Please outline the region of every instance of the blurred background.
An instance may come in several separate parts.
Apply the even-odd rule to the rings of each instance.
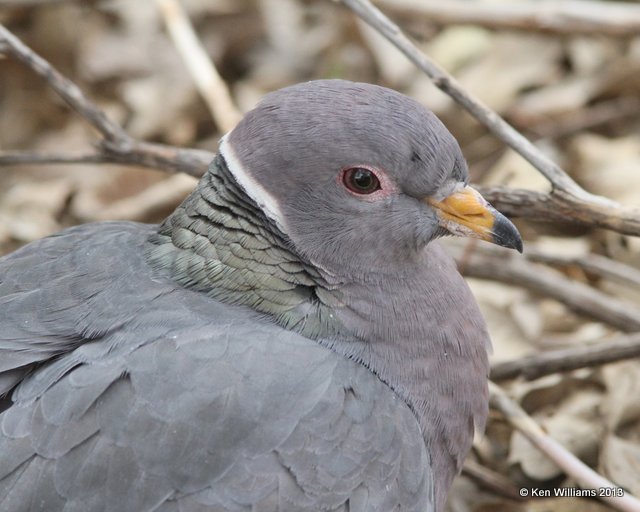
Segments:
[[[605,12],[610,12],[614,30],[590,29],[576,22],[556,23],[533,16],[530,23],[511,24],[505,15],[516,3],[540,14],[548,3],[533,1],[467,1],[471,13],[481,4],[490,14],[474,21],[456,15],[433,18],[432,1],[382,0],[376,3],[427,53],[451,73],[471,92],[507,119],[571,174],[585,189],[631,206],[640,206],[640,31],[615,30],[617,7],[614,2],[555,2],[580,6],[606,22]],[[338,3],[327,0],[182,0],[198,35],[242,111],[248,110],[267,92],[297,82],[320,78],[341,78],[380,84],[410,95],[434,110],[460,142],[475,183],[548,191],[550,186],[540,174],[468,115],[390,45]],[[0,0],[0,21],[81,88],[135,139],[215,151],[221,134],[166,31],[157,3],[152,0],[66,1],[62,0]],[[196,183],[191,177],[122,166],[85,164],[0,167],[0,256],[24,244],[74,224],[107,219],[126,219],[157,223],[175,207]],[[640,496],[640,362],[634,360],[551,375],[531,381],[515,380],[507,384],[511,395],[557,439],[595,469]],[[553,488],[573,482],[495,414],[470,460],[491,476],[503,476],[492,485],[479,482],[471,469],[455,483],[449,506],[452,511],[516,510],[547,511],[611,510],[595,500],[558,498],[518,501],[513,494],[521,487]],[[607,340],[618,332],[610,324],[572,313],[563,303],[519,286],[469,279],[489,324],[495,348],[494,363],[548,350]],[[12,59],[0,57],[0,150],[77,151],[90,148],[97,136],[82,118],[69,110],[41,79]],[[640,272],[640,239],[601,230],[538,222],[516,220],[529,248],[568,260],[596,254]],[[640,287],[637,282],[609,279],[569,263],[559,267],[565,276],[626,304],[640,319]]]

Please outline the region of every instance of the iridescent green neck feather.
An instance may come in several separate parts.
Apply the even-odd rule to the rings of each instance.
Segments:
[[[218,156],[196,188],[150,239],[149,261],[159,271],[168,275],[184,286],[206,293],[226,303],[246,305],[262,313],[271,315],[282,325],[312,338],[329,338],[335,336],[341,329],[332,309],[340,305],[337,292],[316,269],[302,261],[301,257],[294,252],[288,239],[245,193],[231,175],[222,157]]]

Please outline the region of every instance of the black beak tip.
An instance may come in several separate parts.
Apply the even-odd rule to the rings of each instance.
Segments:
[[[523,244],[521,236],[519,232],[513,223],[503,215],[500,214],[496,216],[492,230],[493,242],[504,247],[514,249],[521,253],[523,252]]]

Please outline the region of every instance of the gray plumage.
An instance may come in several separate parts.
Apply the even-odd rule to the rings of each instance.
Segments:
[[[0,511],[41,511],[440,511],[450,484],[469,449],[475,427],[482,430],[487,410],[488,335],[474,300],[449,257],[432,240],[443,233],[435,213],[421,199],[466,178],[466,167],[456,142],[431,112],[408,98],[377,86],[320,80],[271,93],[225,140],[222,150],[194,191],[160,227],[113,221],[73,228],[33,243],[0,260],[0,395],[8,408],[0,414]],[[365,165],[384,170],[392,191],[376,200],[353,196],[335,179],[344,167]]]

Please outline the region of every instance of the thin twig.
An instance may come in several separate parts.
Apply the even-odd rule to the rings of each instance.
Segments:
[[[458,243],[450,243],[447,248],[455,257],[464,276],[498,281],[528,289],[536,293],[556,299],[577,313],[597,320],[627,332],[640,331],[640,311],[620,300],[609,296],[585,284],[570,279],[560,272],[537,263],[533,263],[520,256],[515,257],[507,250],[483,244],[476,244],[470,252]]]
[[[377,0],[381,5],[395,12],[401,11],[416,17],[426,16],[431,22],[441,25],[462,24],[471,24],[493,29],[511,29],[562,34],[597,34],[628,37],[637,35],[640,31],[640,6],[628,3],[590,0],[565,0],[560,2],[553,0],[508,3],[504,2],[471,2],[463,0]]]
[[[189,149],[141,142],[131,139],[125,149],[100,142],[96,151],[80,153],[59,153],[24,151],[0,151],[0,166],[12,165],[55,164],[114,164],[140,167],[166,171],[172,173],[181,172],[197,178],[202,176],[208,165],[215,158],[215,153],[203,150]]]
[[[114,163],[114,160],[110,158],[104,153],[97,151],[78,153],[65,152],[65,153],[44,152],[22,151],[6,151],[0,150],[0,166],[12,165],[55,164],[107,164]]]
[[[0,23],[0,41],[7,43],[4,51],[23,63],[30,69],[45,79],[48,84],[70,107],[78,112],[107,140],[117,144],[125,144],[130,138],[120,126],[108,119],[106,115],[92,103],[76,85],[60,73],[49,63],[25,45]]]
[[[241,118],[241,114],[235,106],[231,98],[228,88],[200,42],[193,28],[185,11],[177,0],[156,0],[164,21],[177,49],[182,57],[201,95],[205,101],[218,127],[225,132],[232,130]]]
[[[628,265],[597,254],[589,254],[584,256],[570,257],[550,254],[541,251],[533,247],[528,247],[525,256],[529,261],[540,263],[544,263],[551,266],[577,266],[586,272],[603,278],[612,280],[630,286],[635,286],[640,287],[640,270]]]
[[[602,208],[581,200],[572,195],[556,190],[548,194],[535,191],[498,186],[478,186],[477,188],[485,198],[504,214],[511,217],[522,217],[537,221],[565,224],[574,224],[589,227],[596,227],[608,229],[624,234],[636,236],[640,236],[640,212],[635,210],[619,208],[612,209]]]
[[[520,432],[535,446],[584,489],[599,489],[603,488],[616,489],[616,485],[591,469],[554,439],[547,435],[541,427],[515,402],[497,385],[490,381],[490,403],[493,408],[502,412],[509,423]],[[626,512],[640,512],[640,500],[628,493],[620,497],[604,497],[600,498],[615,509]]]
[[[515,378],[521,376],[528,380],[536,379],[553,373],[570,371],[582,368],[596,366],[637,357],[640,357],[640,333],[627,336],[622,336],[609,341],[596,344],[551,351],[524,357],[516,360],[499,363],[492,366],[491,371],[491,379],[496,380],[502,380]]]
[[[52,89],[75,111],[98,131],[102,137],[98,142],[96,150],[77,154],[70,154],[0,151],[0,165],[23,165],[37,163],[110,163],[147,167],[173,172],[183,172],[196,177],[201,176],[214,155],[207,151],[191,149],[183,149],[175,147],[138,141],[129,136],[119,125],[112,121],[72,82],[61,74],[49,63],[30,49],[2,25],[0,25],[0,45],[4,45],[4,51],[14,57],[43,78]]]
[[[110,145],[107,141],[103,141],[100,147],[104,155],[114,163],[119,163],[125,165],[133,165],[173,172],[183,172],[195,177],[201,177],[215,155],[207,151],[181,148],[172,146],[142,142],[129,139],[129,145],[126,149],[116,145]]]
[[[640,235],[640,211],[625,208],[608,199],[588,193],[567,175],[564,171],[496,113],[470,94],[448,73],[433,61],[411,42],[393,22],[367,0],[341,0],[343,4],[349,8],[394,45],[412,62],[432,80],[435,85],[451,97],[494,134],[530,162],[552,184],[552,191],[548,196],[568,210],[579,208],[592,212],[592,216],[599,226],[618,231],[623,230],[628,233]]]

